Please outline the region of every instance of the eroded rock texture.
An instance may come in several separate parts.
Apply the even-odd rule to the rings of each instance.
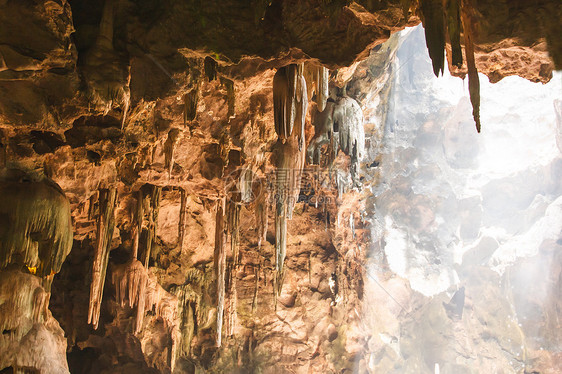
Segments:
[[[424,1],[168,1],[0,0],[0,289],[2,334],[0,368],[78,373],[311,372],[370,371],[386,368],[385,360],[399,360],[402,369],[422,359],[418,351],[396,355],[394,337],[404,313],[399,305],[416,305],[416,296],[403,279],[384,278],[385,285],[399,299],[397,304],[378,306],[376,315],[392,324],[380,339],[368,340],[362,316],[366,291],[378,297],[381,290],[366,290],[366,268],[373,232],[368,215],[373,213],[369,198],[377,182],[376,167],[391,101],[398,38],[390,34],[423,21],[435,73],[443,71],[446,58],[454,75],[464,76],[468,60],[471,95],[476,98],[474,68],[488,75],[493,82],[513,73],[534,81],[548,82],[555,66],[560,67],[559,1],[513,2]],[[445,317],[441,302],[452,302],[442,297],[405,318],[428,320],[423,334],[441,334],[427,315]],[[379,352],[380,367],[371,363],[371,352]]]

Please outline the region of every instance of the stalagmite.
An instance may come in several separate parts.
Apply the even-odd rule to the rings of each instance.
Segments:
[[[478,73],[475,62],[474,53],[473,36],[474,38],[474,27],[471,15],[468,13],[473,9],[469,1],[464,1],[462,11],[462,22],[464,31],[465,47],[465,51],[467,63],[470,99],[473,107],[473,117],[475,121],[476,127],[478,134],[481,130],[480,115],[479,111],[480,105],[480,87]]]
[[[178,246],[181,254],[183,248],[183,244],[185,235],[185,222],[186,212],[187,198],[187,194],[184,188],[180,188],[180,212],[178,226]]]
[[[54,182],[46,179],[38,182],[21,182],[17,180],[0,181],[0,195],[2,201],[0,205],[0,269],[12,264],[24,265],[36,269],[36,274],[43,277],[59,272],[63,262],[71,249],[73,238],[70,205],[64,194]]]
[[[432,61],[434,74],[437,76],[444,71],[445,30],[443,0],[421,0],[421,7],[420,7],[424,29],[425,30],[426,42],[430,57]]]
[[[92,281],[90,289],[90,295],[88,315],[88,323],[93,325],[94,329],[97,329],[99,320],[102,298],[111,242],[114,226],[114,209],[116,204],[117,196],[116,190],[113,186],[111,189],[99,189],[99,212],[97,220],[96,241],[94,257],[92,267]]]
[[[446,3],[447,25],[448,33],[452,51],[452,65],[459,67],[462,67],[463,59],[460,41],[461,24],[460,13],[460,0],[447,0]]]
[[[215,277],[217,281],[217,323],[216,327],[217,331],[216,342],[217,347],[221,347],[222,331],[224,309],[226,286],[226,256],[225,245],[226,241],[225,234],[223,207],[225,201],[219,201],[217,205],[215,236],[214,266],[215,272]]]

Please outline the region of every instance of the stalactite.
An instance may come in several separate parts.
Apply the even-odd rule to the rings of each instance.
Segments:
[[[184,95],[184,123],[186,124],[191,121],[195,120],[197,112],[197,108],[199,97],[199,88],[197,85]]]
[[[421,7],[420,7],[426,39],[426,43],[433,66],[434,74],[437,76],[444,71],[445,30],[443,0],[421,0]]]
[[[171,336],[172,344],[170,355],[171,361],[171,371],[174,372],[175,363],[175,359],[177,356],[177,346],[180,339],[180,334],[178,316],[178,300],[176,296],[169,293],[160,286],[155,275],[150,271],[148,271],[148,276],[146,298],[144,313],[145,314],[149,311],[155,310],[155,315],[165,321]]]
[[[258,249],[261,249],[262,242],[266,242],[266,238],[268,223],[268,214],[269,206],[267,202],[268,199],[266,191],[262,191],[264,192],[259,193],[256,199],[255,210],[256,223],[258,231]]]
[[[273,85],[274,118],[275,128],[280,140],[284,143],[292,134],[296,113],[297,70],[297,65],[293,64],[278,69],[274,77]]]
[[[177,351],[176,359],[182,356],[188,358],[191,356],[191,342],[198,331],[208,328],[209,322],[209,313],[213,305],[206,304],[204,296],[212,285],[213,278],[206,270],[201,270],[197,268],[188,268],[186,275],[186,284],[171,288],[170,292],[176,296],[178,301],[178,310],[177,308],[180,336],[177,346]]]
[[[136,260],[138,256],[138,252],[140,237],[142,231],[142,227],[144,216],[143,208],[144,206],[143,201],[144,197],[143,192],[140,188],[136,194],[137,203],[134,216],[133,222],[132,233],[133,237],[132,258]]]
[[[477,131],[479,134],[481,130],[480,115],[480,87],[478,73],[475,62],[474,53],[474,27],[472,17],[469,13],[473,8],[469,1],[465,0],[463,3],[462,14],[462,22],[464,31],[465,47],[465,51],[467,63],[470,99],[473,107],[473,117],[475,121]]]
[[[235,115],[235,98],[234,81],[231,80],[226,78],[221,77],[220,81],[222,85],[226,88],[228,109],[227,116],[229,118]]]
[[[216,331],[217,329],[216,343],[217,347],[221,347],[222,337],[222,331],[226,285],[226,257],[225,244],[226,240],[225,236],[224,217],[223,210],[224,201],[220,201],[217,205],[215,236],[214,266],[215,270],[215,277],[217,281],[217,320]]]
[[[217,79],[217,72],[218,64],[214,59],[209,56],[206,56],[204,60],[204,66],[205,76],[207,77],[208,81],[212,81]]]
[[[161,186],[152,186],[152,190],[150,202],[150,209],[148,213],[148,235],[146,245],[144,264],[147,269],[149,264],[152,247],[153,243],[156,238],[156,235],[158,219],[159,210],[161,194]]]
[[[145,312],[147,290],[148,278],[148,272],[141,262],[133,258],[126,264],[114,267],[112,271],[112,282],[115,287],[116,293],[116,300],[122,308],[127,300],[130,308],[136,307],[136,312],[134,329],[134,333],[138,333],[141,331]]]
[[[180,325],[180,338],[177,350],[178,356],[190,357],[191,351],[191,342],[196,332],[197,320],[195,316],[197,309],[196,302],[196,297],[194,297],[191,288],[183,287],[179,287],[176,291],[176,296],[178,299],[178,313]]]
[[[276,130],[280,140],[276,146],[276,156],[275,160],[276,172],[276,212],[275,216],[276,248],[275,258],[276,274],[274,283],[275,293],[280,293],[283,281],[283,266],[286,254],[287,220],[292,218],[292,213],[299,196],[305,150],[303,146],[305,141],[303,127],[308,101],[306,97],[307,93],[306,84],[302,72],[296,65],[291,65],[277,72],[274,78],[274,102]],[[293,131],[294,122],[295,121],[300,129]],[[300,118],[294,121],[298,112]],[[286,122],[290,119],[290,123]]]
[[[130,104],[130,90],[129,86],[130,74],[127,66],[115,51],[113,45],[114,21],[114,16],[115,0],[105,0],[98,35],[94,44],[84,55],[82,70],[88,84],[89,92],[89,101],[96,105],[103,105],[105,115],[110,111],[114,103],[121,105],[123,114],[121,128],[123,128],[125,123]]]
[[[176,128],[171,128],[168,133],[167,139],[164,144],[165,167],[168,172],[168,177],[171,177],[174,161],[174,154],[175,148],[181,134],[180,130]]]
[[[38,182],[0,181],[0,222],[0,269],[12,264],[24,265],[35,269],[37,275],[43,277],[59,272],[63,262],[72,247],[73,235],[70,208],[70,204],[59,186],[48,179]]]
[[[297,85],[296,100],[297,100],[295,121],[294,128],[295,133],[298,139],[299,151],[303,150],[305,146],[305,127],[306,117],[308,105],[307,90],[306,81],[302,74],[297,77]]]
[[[178,246],[181,254],[183,248],[183,244],[185,235],[185,219],[186,215],[187,195],[186,190],[180,187],[180,212],[178,226]]]
[[[287,217],[283,212],[284,208],[282,203],[278,202],[277,205],[277,209],[275,226],[276,242],[276,248],[275,267],[276,273],[274,287],[275,287],[274,291],[276,295],[280,294],[282,286],[284,275],[284,270],[283,266],[286,255],[286,248],[287,226]]]
[[[253,185],[254,179],[253,181],[254,174],[250,168],[244,168],[240,174],[240,198],[241,202],[248,203],[252,201],[253,195]]]
[[[325,109],[328,97],[329,97],[329,70],[322,66],[318,68],[318,77],[316,81],[316,88],[317,102],[319,110],[322,111]]]
[[[255,313],[257,308],[258,302],[259,279],[261,264],[259,264],[255,267],[254,272],[255,279],[254,286],[254,293],[252,301],[252,313]]]
[[[448,33],[452,51],[452,65],[459,67],[462,67],[463,59],[460,41],[461,24],[460,13],[460,0],[447,0],[446,3],[447,25]]]
[[[226,125],[220,135],[219,142],[219,153],[218,151],[219,156],[223,162],[223,170],[228,166],[229,162],[229,155],[231,147],[230,140],[230,136],[227,128]]]
[[[307,150],[307,162],[311,164],[319,165],[323,163],[321,157],[323,147],[329,143],[332,148],[333,146],[332,142],[337,140],[332,136],[334,123],[333,115],[335,106],[335,102],[328,102],[325,109],[321,112],[316,105],[311,111],[311,117],[315,130],[315,134],[310,143]]]
[[[307,97],[309,101],[313,98],[313,94],[315,94],[315,100],[319,112],[323,112],[326,106],[327,100],[329,96],[329,71],[327,68],[311,63],[305,63],[304,65],[303,76],[305,79],[307,87]]]
[[[232,262],[227,268],[228,290],[228,306],[226,309],[225,332],[225,335],[229,337],[233,336],[236,329],[237,321],[237,279],[236,275],[238,267],[236,263]]]
[[[144,319],[148,312],[154,311],[156,316],[162,319],[168,328],[172,340],[171,355],[171,365],[173,370],[177,356],[177,348],[181,338],[180,329],[180,322],[178,319],[178,298],[165,291],[159,284],[155,275],[136,259],[131,259],[128,263],[121,265],[114,266],[112,270],[112,282],[115,287],[116,293],[116,300],[121,307],[124,307],[127,303],[130,308],[136,308],[134,328],[133,333],[138,334],[142,331]]]
[[[113,235],[114,223],[114,213],[117,197],[116,189],[113,186],[111,189],[99,189],[99,212],[97,220],[96,241],[94,257],[92,267],[92,280],[90,288],[90,295],[88,317],[88,323],[93,325],[94,329],[97,329],[99,320],[102,299],[111,241]]]
[[[41,284],[41,279],[33,275],[24,273],[16,269],[3,269],[0,273],[0,299],[2,302],[2,313],[0,313],[0,329],[3,333],[3,339],[0,339],[0,350],[5,355],[8,350],[5,344],[11,341],[20,341],[32,326],[22,326],[22,320],[29,318],[32,323],[43,323],[49,313],[48,309],[50,294],[44,290]]]
[[[359,168],[359,164],[364,155],[364,151],[365,137],[363,125],[363,114],[360,105],[353,99],[349,97],[339,97],[335,104],[329,102],[326,109],[323,112],[313,111],[312,116],[313,122],[315,126],[315,133],[314,137],[311,141],[307,150],[307,159],[309,163],[328,167],[332,165],[337,155],[339,148],[347,155],[350,156],[351,164],[350,170],[353,182],[358,184],[357,175]],[[323,154],[327,154],[326,159],[321,158]]]
[[[240,212],[241,205],[230,199],[226,207],[226,214],[227,220],[226,229],[230,236],[231,242],[231,252],[232,250],[234,264],[238,264],[240,262],[239,245],[239,234]]]

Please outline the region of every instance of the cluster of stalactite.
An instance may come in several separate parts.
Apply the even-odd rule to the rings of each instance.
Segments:
[[[89,103],[95,107],[101,106],[106,115],[112,109],[114,105],[121,107],[123,115],[122,120],[122,126],[124,126],[126,120],[126,116],[130,105],[130,90],[129,86],[130,76],[126,61],[114,50],[113,41],[115,0],[106,0],[104,6],[97,39],[89,50],[85,53],[81,63],[81,70],[87,84],[87,90]]]
[[[70,205],[64,194],[54,182],[46,179],[39,181],[25,181],[18,178],[14,180],[7,180],[0,182],[0,193],[2,200],[0,207],[0,269],[12,264],[26,266],[35,274],[42,277],[50,276],[60,271],[62,265],[72,246],[73,235],[70,209]]]
[[[331,167],[340,149],[350,157],[350,171],[353,182],[357,184],[357,174],[359,167],[359,163],[362,159],[364,154],[364,149],[365,137],[363,125],[363,116],[361,107],[355,100],[347,96],[342,96],[328,102],[324,110],[321,112],[317,106],[312,109],[311,117],[315,130],[315,134],[313,138],[310,142],[307,151],[307,163],[314,165],[319,165],[322,167]]]
[[[317,104],[320,111],[323,111],[326,105],[329,95],[329,70],[323,66],[310,63],[305,63],[303,73],[307,86],[307,96],[309,101],[313,99]]]
[[[90,212],[95,215],[97,221],[96,234],[96,240],[94,252],[94,257],[92,265],[92,280],[90,286],[90,294],[88,316],[88,323],[92,324],[96,330],[98,326],[102,299],[111,242],[113,236],[114,226],[114,213],[117,197],[116,188],[110,188],[108,189],[101,189],[97,192],[98,196],[97,200],[96,209],[91,207]]]
[[[134,258],[125,264],[114,266],[112,270],[112,283],[114,284],[116,292],[116,300],[121,307],[124,307],[127,303],[130,308],[136,308],[136,312],[134,328],[134,333],[137,334],[142,331],[144,319],[147,313],[151,311],[155,312],[156,317],[160,318],[165,322],[170,334],[172,341],[172,345],[171,366],[173,370],[175,364],[177,345],[180,340],[180,332],[178,316],[178,300],[176,296],[169,293],[162,288],[157,281],[156,276],[139,261]]]
[[[60,271],[62,264],[72,248],[73,238],[73,229],[69,202],[59,186],[49,179],[26,174],[18,170],[4,169],[0,176],[0,193],[2,200],[0,207],[0,328],[2,332],[0,338],[0,368],[11,368],[16,372],[23,372],[28,368],[45,370],[45,372],[68,373],[65,354],[66,344],[62,330],[52,316],[49,310],[50,289],[54,274]],[[41,355],[32,354],[37,342],[47,339],[50,343],[41,348]]]
[[[291,219],[293,210],[299,196],[302,171],[304,166],[305,122],[308,105],[308,98],[307,83],[303,74],[304,69],[303,65],[290,64],[277,70],[273,82],[274,117],[276,131],[279,139],[276,145],[275,165],[276,169],[275,198],[275,231],[276,235],[275,272],[274,293],[279,294],[283,281],[283,267],[286,255],[287,221]]]
[[[132,252],[133,258],[141,257],[145,267],[148,268],[152,249],[153,243],[156,238],[156,234],[161,194],[161,187],[147,184],[142,187],[137,193],[137,207],[134,215],[133,230],[133,248]],[[139,253],[139,245],[142,232],[146,232],[145,241],[145,246],[142,253]]]
[[[218,68],[219,66],[216,60],[209,56],[207,56],[203,61],[202,66],[199,64],[194,74],[190,77],[189,88],[183,97],[184,103],[184,123],[187,124],[196,120],[197,114],[197,108],[200,96],[201,87],[203,83],[203,79],[200,76],[199,70],[202,70],[208,82],[219,81],[222,88],[226,91],[227,111],[227,119],[230,119],[235,113],[235,92],[234,81],[224,76],[219,75]]]
[[[88,321],[97,330],[99,319],[105,279],[114,227],[114,212],[117,200],[117,190],[113,187],[108,189],[100,189],[97,193],[97,199],[91,197],[89,216],[97,221],[96,240],[92,270],[92,281],[90,287],[90,295]],[[139,247],[142,232],[146,232],[141,263],[148,270],[152,246],[156,236],[161,190],[160,186],[144,185],[137,193],[137,203],[133,218],[132,228],[133,242],[131,254],[132,264],[136,264],[139,256]]]
[[[49,301],[49,294],[42,289],[40,279],[30,274],[21,273],[20,271],[14,269],[0,271],[0,293],[3,313],[0,313],[0,328],[2,329],[4,336],[8,336],[12,340],[19,340],[27,331],[22,328],[18,328],[24,320],[28,320],[32,323],[43,323],[45,317]],[[32,326],[27,326],[28,330]]]
[[[217,293],[217,306],[216,327],[217,331],[216,344],[219,348],[222,343],[222,334],[226,316],[227,335],[232,334],[235,317],[237,297],[236,294],[236,281],[235,277],[236,271],[240,263],[239,240],[240,208],[239,194],[231,194],[226,198],[222,199],[217,203],[215,241],[214,264]],[[232,259],[229,265],[227,262],[227,246],[229,236],[230,240],[229,246]],[[228,300],[228,306],[225,304]]]
[[[445,51],[445,46],[447,39],[451,45],[451,64],[460,68],[463,64],[463,59],[461,47],[461,25],[463,33],[468,72],[470,97],[473,108],[473,114],[477,131],[480,132],[481,128],[479,112],[480,100],[479,80],[474,57],[474,39],[475,29],[474,10],[471,0],[420,0],[419,11],[425,31],[426,42],[430,57],[432,61],[434,74],[437,76],[444,71]]]
[[[218,202],[216,215],[215,238],[214,264],[216,284],[217,284],[217,306],[216,327],[217,331],[216,344],[219,348],[222,343],[222,329],[223,321],[226,286],[226,239],[224,207],[225,203],[224,200]]]
[[[213,307],[211,301],[208,297],[208,291],[212,286],[213,276],[206,269],[190,268],[186,274],[186,282],[182,285],[173,287],[170,292],[177,296],[178,302],[178,311],[180,338],[177,344],[177,357],[191,357],[191,343],[194,337],[200,332],[210,329],[215,321],[212,317]]]
[[[255,217],[257,225],[258,233],[258,249],[261,249],[262,242],[266,242],[266,238],[268,223],[268,214],[269,208],[267,191],[265,189],[256,193],[255,204]],[[259,186],[263,185],[263,183],[257,183]]]
[[[185,229],[187,198],[187,193],[184,188],[180,188],[180,211],[178,223],[178,247],[181,253],[183,250],[183,244],[185,236]]]

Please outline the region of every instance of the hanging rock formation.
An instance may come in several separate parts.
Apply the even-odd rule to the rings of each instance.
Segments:
[[[64,194],[56,184],[46,179],[31,182],[25,175],[17,175],[15,171],[6,170],[6,174],[0,182],[0,193],[2,200],[0,207],[0,239],[0,267],[4,268],[10,265],[15,264],[33,269],[33,273],[41,277],[50,276],[60,271],[62,265],[72,246],[72,226],[70,212],[70,206]]]
[[[117,197],[116,190],[112,189],[103,189],[99,190],[97,205],[98,209],[97,219],[96,242],[94,256],[92,264],[92,280],[90,288],[90,299],[88,317],[88,323],[92,324],[95,329],[97,329],[99,320],[104,287],[109,256],[110,247],[114,229],[114,211]]]
[[[275,258],[276,280],[274,293],[280,293],[283,281],[283,268],[286,254],[287,232],[287,220],[292,218],[293,210],[299,195],[302,169],[304,165],[304,148],[305,138],[304,129],[308,103],[307,96],[306,82],[302,74],[302,68],[295,65],[289,65],[278,70],[275,75],[273,83],[275,128],[279,138],[276,153],[276,185],[275,202],[276,208],[275,223],[276,253]]]
[[[51,283],[55,274],[59,271],[72,246],[72,226],[69,203],[59,186],[52,181],[44,178],[34,180],[33,176],[19,173],[13,170],[4,169],[0,178],[0,192],[2,199],[0,206],[0,254],[2,261],[0,267],[0,332],[0,368],[11,367],[16,373],[25,370],[58,373],[69,373],[65,354],[67,346],[63,331],[48,309],[49,305]]]
[[[120,106],[122,113],[122,128],[125,123],[130,104],[130,94],[129,83],[130,77],[127,65],[122,61],[123,57],[118,54],[114,49],[113,43],[114,25],[114,16],[116,4],[116,0],[105,0],[97,38],[91,48],[85,53],[81,68],[88,86],[87,99],[95,108],[100,108],[105,115],[115,106]]]

